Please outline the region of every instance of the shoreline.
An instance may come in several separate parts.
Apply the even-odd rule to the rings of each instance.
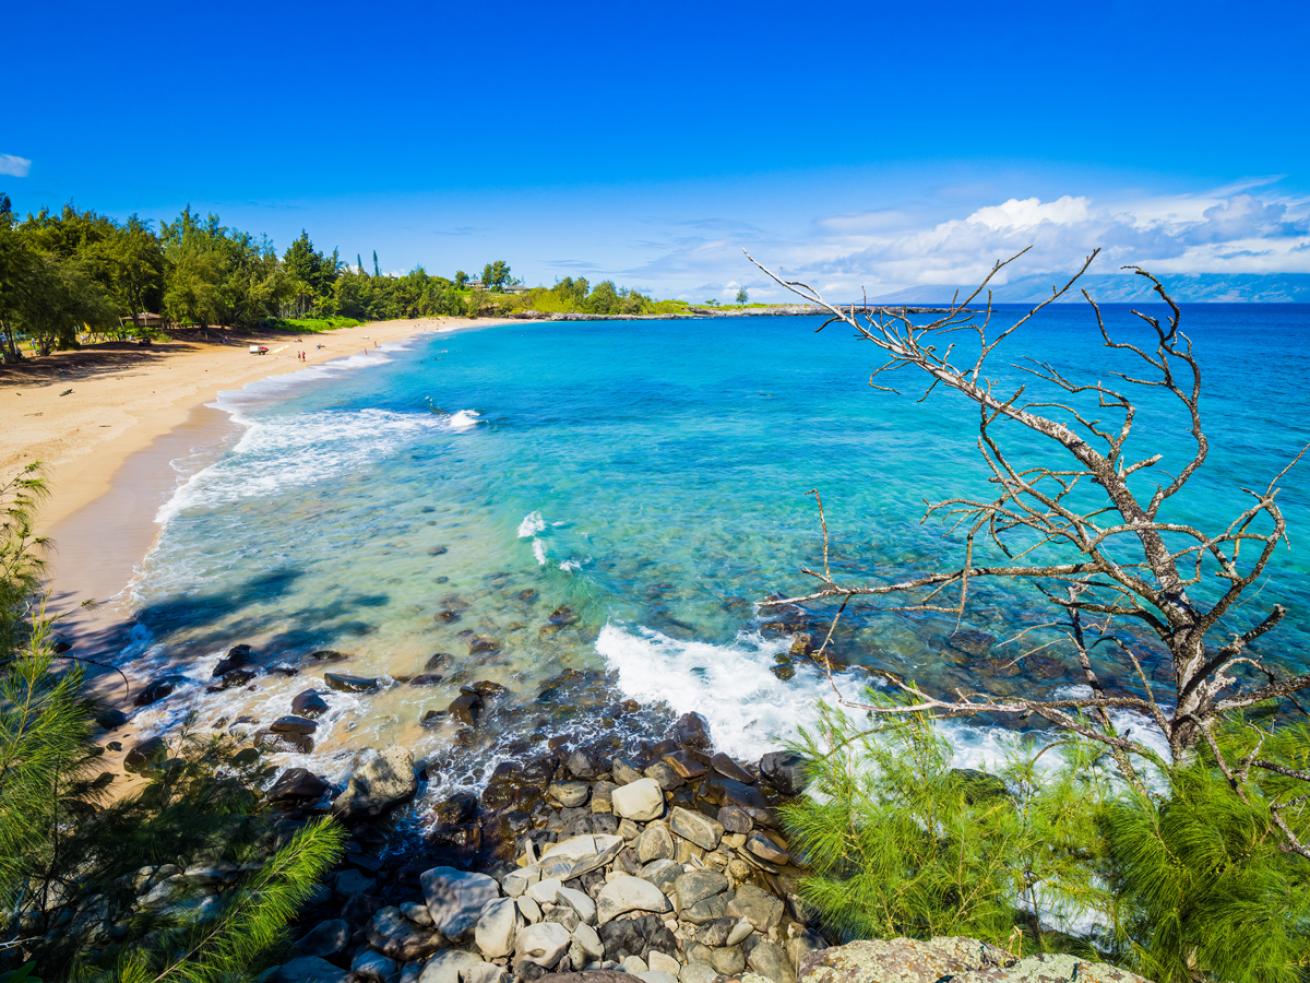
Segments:
[[[371,323],[314,334],[267,333],[225,343],[174,341],[148,347],[106,346],[104,364],[97,363],[98,352],[62,367],[58,354],[41,364],[42,377],[0,373],[0,405],[18,411],[9,433],[15,439],[0,457],[0,473],[12,475],[32,460],[40,460],[52,494],[39,507],[36,532],[49,538],[46,579],[58,591],[50,597],[49,610],[67,630],[99,652],[117,642],[128,599],[121,596],[160,534],[155,514],[178,487],[180,477],[171,462],[192,456],[190,474],[219,458],[241,432],[227,414],[211,405],[223,392],[427,335],[513,323],[511,319],[424,318]],[[261,342],[270,346],[267,355],[250,356],[246,345]]]

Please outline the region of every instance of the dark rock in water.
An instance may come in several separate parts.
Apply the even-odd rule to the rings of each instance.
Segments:
[[[261,983],[347,983],[351,978],[350,974],[318,956],[301,956],[264,972],[260,977]]]
[[[324,796],[330,787],[326,781],[306,769],[297,767],[284,771],[268,791],[268,800],[281,804],[301,805],[315,802]]]
[[[443,669],[450,665],[453,658],[451,654],[443,652],[437,652],[430,656],[425,663],[424,669],[429,672]]]
[[[363,677],[346,674],[328,672],[324,674],[324,679],[329,688],[344,692],[376,692],[380,686],[380,680],[375,677]]]
[[[805,787],[807,775],[807,766],[805,758],[796,752],[788,751],[778,751],[765,754],[760,760],[759,769],[762,780],[784,795],[798,795]]]
[[[964,768],[955,768],[950,770],[951,776],[964,793],[966,800],[969,804],[977,804],[995,798],[1008,798],[1009,791],[1005,783],[1000,777],[980,770]]]
[[[251,665],[253,661],[253,648],[247,644],[240,644],[230,648],[225,657],[218,662],[213,670],[212,677],[216,679],[235,669],[245,668]]]
[[[982,657],[988,653],[996,641],[995,637],[987,633],[972,629],[960,629],[949,636],[947,642],[950,647],[969,656]]]
[[[313,719],[324,713],[329,709],[329,705],[323,698],[316,689],[306,689],[292,699],[291,708],[293,713],[302,717]]]
[[[234,668],[217,677],[216,681],[206,687],[208,692],[220,692],[232,688],[242,686],[253,680],[256,674],[253,669],[239,668]]]
[[[533,762],[524,763],[506,761],[497,766],[480,797],[483,808],[496,813],[511,809],[529,812],[535,809],[544,799],[545,790],[553,775],[553,768],[544,768]]]
[[[279,718],[271,724],[269,729],[275,734],[308,735],[316,732],[317,726],[316,721],[297,715],[286,715]]]
[[[461,722],[470,726],[476,726],[483,707],[482,697],[475,693],[464,693],[451,702],[446,712]]]
[[[297,675],[299,671],[298,667],[285,662],[279,662],[266,667],[265,672],[271,675],[279,675],[289,677]]]
[[[430,548],[428,551],[428,555],[433,556],[440,556],[446,554],[448,551],[448,547],[444,545],[439,545]]]
[[[433,817],[439,825],[459,825],[471,822],[477,814],[479,806],[478,796],[468,792],[458,792],[437,805],[432,812]]]
[[[431,730],[440,726],[447,717],[446,711],[438,710],[428,710],[422,716],[419,722],[421,727]]]
[[[777,663],[770,667],[770,671],[779,679],[783,681],[788,681],[795,677],[796,669],[789,663]]]
[[[690,712],[680,716],[671,729],[670,734],[672,740],[677,744],[693,748],[706,749],[712,746],[709,730],[709,724],[705,717],[698,713]]]
[[[317,650],[308,654],[307,658],[314,661],[325,662],[338,662],[348,660],[351,656],[336,650],[326,649],[321,650]]]
[[[815,652],[812,634],[801,632],[793,636],[788,653],[791,658],[808,658]]]
[[[113,730],[127,722],[129,716],[121,710],[111,707],[107,707],[98,711],[95,717],[96,724],[103,730]]]
[[[441,683],[444,677],[438,673],[429,673],[425,672],[417,675],[408,680],[408,685],[416,687],[432,686]]]
[[[1053,680],[1061,678],[1066,673],[1066,668],[1058,659],[1039,653],[1025,657],[1022,661],[1021,666],[1024,675],[1043,680]]]
[[[168,696],[180,685],[185,681],[185,677],[175,674],[171,674],[156,678],[146,685],[138,694],[134,701],[137,706],[145,706],[156,702]]]
[[[259,760],[260,754],[258,748],[251,746],[247,746],[238,751],[233,757],[232,762],[236,765],[242,767],[252,765]]]
[[[266,730],[260,732],[256,737],[261,746],[274,750],[293,750],[306,755],[313,750],[314,744],[313,738],[309,735],[290,731],[280,732]]]
[[[458,621],[460,617],[460,613],[452,610],[444,610],[437,613],[435,617],[438,621],[448,624]]]
[[[162,738],[157,736],[148,738],[138,743],[129,750],[125,756],[123,766],[126,771],[134,773],[142,773],[157,768],[162,765],[167,756],[167,746]]]
[[[729,755],[717,751],[710,759],[711,766],[719,775],[732,780],[746,784],[753,784],[756,780],[754,776]]]
[[[490,680],[481,680],[460,688],[462,693],[474,693],[486,700],[494,699],[508,692],[505,686]]]
[[[535,588],[526,588],[516,593],[515,597],[519,600],[525,602],[530,602],[536,599],[538,592]]]
[[[548,621],[551,625],[560,626],[565,626],[574,624],[579,620],[579,616],[573,610],[569,605],[559,605],[548,617]]]
[[[469,651],[470,655],[495,653],[499,651],[501,646],[499,640],[486,636],[473,635],[469,640]]]

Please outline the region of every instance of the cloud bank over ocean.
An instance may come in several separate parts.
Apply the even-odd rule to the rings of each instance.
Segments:
[[[1158,274],[1210,274],[1207,299],[1239,299],[1268,274],[1310,274],[1310,198],[1287,194],[1272,180],[1255,180],[1200,192],[1165,195],[1121,194],[1067,194],[1052,198],[1008,198],[953,215],[934,214],[933,207],[872,209],[816,218],[808,229],[793,235],[771,234],[762,229],[703,227],[668,241],[662,254],[622,274],[654,283],[674,283],[697,298],[724,297],[744,284],[760,299],[782,296],[740,262],[743,247],[790,278],[805,280],[835,299],[853,299],[866,290],[872,299],[950,296],[949,286],[977,283],[994,261],[1032,245],[1031,255],[996,281],[999,287],[1033,275],[1074,271],[1094,246],[1103,249],[1092,272],[1116,275],[1124,264],[1142,264]],[[1310,291],[1310,279],[1283,277],[1281,290]],[[711,270],[723,276],[721,284],[704,275]],[[1030,292],[1025,286],[1014,299],[1025,299]],[[1195,276],[1179,280],[1200,285]]]

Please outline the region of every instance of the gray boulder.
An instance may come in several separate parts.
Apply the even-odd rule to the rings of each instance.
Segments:
[[[379,816],[394,806],[412,797],[417,789],[413,758],[408,750],[396,744],[381,751],[366,749],[357,755],[345,790],[334,802],[334,810],[345,816]]]
[[[435,930],[451,942],[460,942],[473,930],[485,906],[499,897],[499,886],[491,876],[447,867],[436,867],[422,873],[419,878]]]
[[[671,910],[668,899],[660,889],[648,881],[627,874],[619,874],[612,877],[599,891],[596,899],[598,924],[603,925],[619,915],[634,911],[661,913]]]
[[[541,922],[526,927],[519,932],[515,944],[515,965],[520,966],[526,963],[550,969],[555,967],[567,952],[572,940],[572,935],[564,925],[554,922]]]

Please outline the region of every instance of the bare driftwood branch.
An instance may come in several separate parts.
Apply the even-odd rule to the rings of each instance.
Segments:
[[[1147,743],[1117,732],[1111,710],[1136,710],[1158,728],[1175,760],[1185,760],[1225,715],[1310,689],[1310,675],[1286,675],[1255,652],[1251,645],[1278,626],[1286,612],[1280,604],[1249,611],[1278,544],[1286,542],[1286,520],[1277,500],[1280,483],[1305,449],[1261,488],[1242,490],[1250,502],[1222,529],[1205,530],[1171,513],[1170,504],[1206,461],[1210,448],[1201,415],[1202,374],[1189,337],[1181,330],[1182,312],[1158,279],[1138,267],[1125,268],[1148,281],[1164,312],[1133,310],[1146,338],[1115,338],[1093,297],[1081,290],[1104,346],[1129,366],[1106,381],[1076,381],[1049,363],[1029,359],[1015,366],[1034,382],[1007,388],[986,373],[999,346],[1052,303],[1071,292],[1098,254],[1094,250],[1073,275],[1006,327],[996,327],[989,284],[1028,250],[996,263],[974,291],[923,321],[897,308],[842,309],[805,283],[786,279],[746,255],[767,277],[830,314],[823,326],[840,322],[877,348],[885,359],[870,373],[869,386],[894,393],[889,377],[908,373],[922,388],[920,401],[939,389],[954,391],[978,407],[977,447],[992,488],[988,495],[954,497],[928,505],[926,516],[943,519],[963,535],[963,558],[949,567],[890,583],[852,583],[831,568],[827,520],[818,497],[823,538],[822,569],[802,568],[815,587],[764,605],[840,604],[838,618],[853,600],[897,596],[902,607],[964,615],[973,581],[997,579],[1030,583],[1065,613],[1064,636],[1086,685],[1086,695],[1056,700],[977,693],[935,694],[886,672],[879,674],[906,698],[904,707],[875,706],[842,698],[842,702],[874,714],[932,711],[953,715],[997,714],[1037,717],[1109,748],[1126,780],[1142,787],[1133,758],[1157,758]],[[1133,457],[1128,447],[1138,415],[1135,398],[1148,391],[1163,392],[1180,412],[1186,435],[1186,457],[1170,474],[1161,473],[1162,452]],[[1148,633],[1167,658],[1171,679],[1167,690],[1153,684],[1137,653],[1117,633],[1120,624]],[[1053,453],[1048,463],[1023,466],[1012,457],[1006,435],[1016,425],[1044,440]],[[1112,695],[1093,668],[1092,650],[1110,653],[1125,664],[1124,677],[1142,696]],[[817,657],[832,678],[829,650],[835,618]],[[1232,770],[1239,785],[1257,761]],[[1001,562],[979,562],[985,554],[999,554]],[[972,335],[968,356],[958,339]],[[1044,394],[1029,396],[1029,385],[1041,385]]]

